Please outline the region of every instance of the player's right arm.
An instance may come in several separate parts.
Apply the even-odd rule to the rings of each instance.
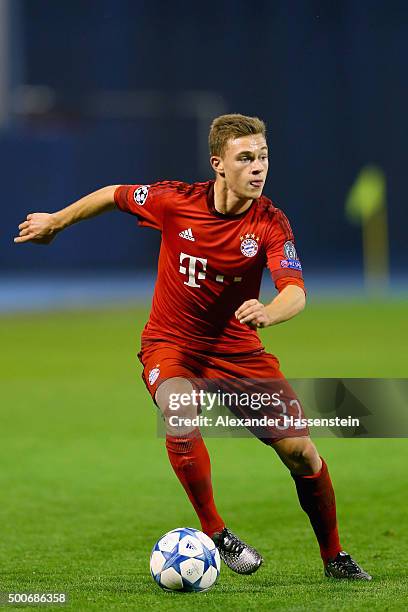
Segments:
[[[19,225],[19,235],[13,239],[15,243],[33,242],[43,244],[49,244],[59,232],[73,224],[86,219],[93,217],[116,207],[114,195],[118,185],[105,187],[85,196],[72,204],[54,213],[31,213],[27,215],[26,220]]]

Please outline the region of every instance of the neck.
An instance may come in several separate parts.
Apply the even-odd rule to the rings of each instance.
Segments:
[[[229,190],[225,182],[217,179],[214,185],[214,206],[217,212],[228,215],[235,215],[243,213],[251,206],[253,199],[240,198],[233,192]]]

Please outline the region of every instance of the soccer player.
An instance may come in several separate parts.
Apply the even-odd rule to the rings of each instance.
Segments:
[[[256,329],[288,321],[305,307],[305,294],[300,261],[297,256],[292,231],[286,216],[262,193],[268,170],[268,154],[265,125],[260,119],[236,114],[218,116],[212,123],[209,136],[210,161],[216,180],[192,184],[175,181],[162,181],[147,185],[119,185],[103,187],[55,213],[30,213],[20,225],[16,243],[49,243],[60,231],[77,222],[116,208],[135,216],[139,225],[155,228],[162,233],[157,279],[150,317],[143,331],[139,358],[143,365],[143,381],[166,422],[166,446],[170,462],[197,514],[204,532],[213,538],[225,563],[237,573],[251,574],[263,563],[261,555],[228,529],[214,502],[209,455],[199,429],[187,420],[197,415],[197,407],[192,397],[196,379],[224,381],[228,388],[240,388],[243,380],[263,379],[267,388],[271,381],[278,381],[285,395],[279,409],[288,416],[303,417],[302,408],[279,369],[278,358],[265,352]],[[370,576],[343,550],[339,540],[334,492],[326,463],[319,455],[306,428],[276,425],[251,430],[261,441],[274,449],[293,477],[301,507],[308,516],[318,542],[326,576],[341,579],[372,580]],[[258,300],[264,266],[269,268],[279,294],[266,306]],[[192,398],[178,409],[176,423],[170,405],[171,399],[183,393]],[[240,406],[233,406],[234,413],[249,415]],[[279,408],[271,408],[262,412],[270,415]]]

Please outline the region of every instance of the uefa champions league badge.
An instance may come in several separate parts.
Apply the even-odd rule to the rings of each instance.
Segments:
[[[241,253],[246,257],[252,257],[256,255],[259,247],[258,243],[260,238],[253,233],[251,234],[248,233],[244,236],[240,236],[241,245],[240,246]]]
[[[298,258],[296,250],[293,242],[291,241],[286,241],[283,248],[285,259],[290,260],[297,260]]]
[[[148,377],[149,384],[152,385],[155,383],[158,378],[160,374],[159,364],[158,364],[149,372]]]
[[[134,192],[133,196],[134,200],[139,206],[143,206],[145,203],[148,196],[149,189],[150,185],[144,185],[139,187],[134,191]]]

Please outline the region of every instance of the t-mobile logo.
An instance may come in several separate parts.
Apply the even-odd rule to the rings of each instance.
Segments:
[[[188,274],[188,280],[183,283],[190,287],[199,287],[202,286],[195,281],[205,279],[206,273],[207,259],[199,258],[180,252],[180,263],[179,272],[183,274]],[[198,271],[196,276],[196,262],[200,262],[203,271]],[[189,259],[188,270],[185,266],[181,265],[185,259]]]

